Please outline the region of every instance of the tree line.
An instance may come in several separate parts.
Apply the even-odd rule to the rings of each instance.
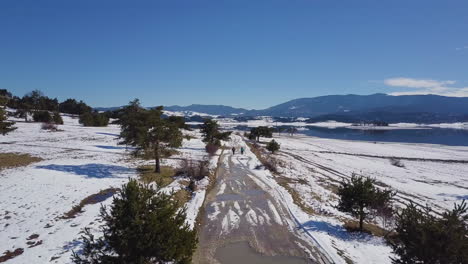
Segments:
[[[26,94],[22,97],[15,96],[12,93],[5,89],[0,89],[0,96],[1,100],[0,111],[0,126],[5,128],[0,130],[0,133],[4,134],[11,131],[6,128],[7,124],[11,126],[14,123],[6,121],[7,117],[4,107],[8,107],[15,110],[14,116],[20,118],[24,118],[25,122],[31,121],[27,117],[32,116],[32,121],[58,125],[63,124],[63,121],[60,115],[60,113],[75,115],[79,115],[79,122],[84,126],[107,126],[109,122],[110,113],[100,113],[96,111],[91,107],[82,101],[70,98],[60,103],[57,98],[51,98],[45,95],[40,90],[35,90]]]

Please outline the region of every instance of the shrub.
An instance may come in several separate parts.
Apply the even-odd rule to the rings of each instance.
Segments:
[[[466,204],[464,200],[460,205],[455,205],[454,210],[444,212],[441,217],[436,217],[432,211],[428,208],[421,209],[412,204],[408,205],[402,212],[397,215],[395,241],[392,245],[393,250],[398,258],[392,258],[392,262],[398,264],[422,263],[447,264],[451,264],[468,263],[468,216]]]
[[[85,126],[99,127],[103,127],[108,125],[109,119],[104,113],[92,112],[87,112],[82,114],[81,114],[79,118],[79,122]]]
[[[5,135],[10,132],[16,129],[16,128],[12,126],[16,123],[12,122],[11,122],[6,119],[8,119],[6,113],[0,105],[0,133],[1,135]]]
[[[177,172],[178,175],[184,175],[188,177],[192,180],[193,180],[197,181],[202,179],[209,174],[209,168],[208,170],[209,161],[207,160],[195,161],[191,159],[184,159],[181,163],[179,168]]]
[[[267,157],[269,158],[264,158],[262,161],[262,163],[265,167],[267,169],[274,173],[277,173],[278,171],[278,164],[277,160],[271,157]]]
[[[271,152],[274,153],[280,149],[280,145],[281,144],[277,143],[274,139],[272,140],[267,144],[266,149]]]
[[[401,161],[401,160],[395,158],[391,158],[390,161],[390,163],[394,166],[402,168],[406,167],[404,165]]]
[[[211,156],[215,155],[219,148],[219,146],[215,144],[207,144],[205,147],[206,152],[210,154]]]
[[[52,131],[56,131],[58,130],[57,126],[53,123],[43,123],[41,127],[41,129],[46,130]]]
[[[104,223],[101,227],[102,237],[96,238],[87,228],[82,238],[84,246],[81,253],[73,252],[72,259],[74,263],[82,264],[95,263],[190,263],[192,255],[195,249],[197,242],[196,232],[191,230],[186,223],[186,216],[185,209],[180,209],[178,202],[169,195],[152,188],[147,185],[140,184],[135,180],[131,179],[118,193],[115,197],[109,211],[103,206],[100,213],[100,217]]]
[[[54,112],[52,117],[53,121],[53,123],[59,125],[63,125],[63,120],[59,112]]]
[[[33,118],[34,122],[41,122],[48,123],[52,122],[52,117],[48,111],[35,111],[33,114]]]

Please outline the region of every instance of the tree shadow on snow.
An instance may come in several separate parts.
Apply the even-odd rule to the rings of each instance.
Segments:
[[[110,136],[119,137],[119,135],[117,134],[112,133],[100,132],[96,132],[96,134],[102,135],[106,135]]]
[[[116,146],[100,145],[95,145],[95,147],[103,149],[115,150],[126,149],[134,149],[131,147]]]
[[[65,172],[72,173],[76,175],[81,175],[90,178],[125,178],[130,176],[133,172],[133,170],[129,168],[121,166],[98,164],[73,165],[62,165],[50,164],[52,165],[37,166],[37,168]],[[123,174],[129,174],[127,175],[121,175]]]
[[[309,221],[305,223],[301,227],[308,231],[325,232],[329,235],[345,241],[362,241],[372,239],[372,236],[368,234],[360,232],[350,232],[346,230],[343,226],[335,225],[326,222],[320,221]]]

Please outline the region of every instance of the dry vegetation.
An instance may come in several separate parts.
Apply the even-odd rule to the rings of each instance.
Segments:
[[[32,163],[38,162],[42,160],[41,158],[35,157],[32,156],[28,154],[12,153],[0,153],[0,170],[8,168],[12,168],[17,167],[26,166]]]
[[[65,219],[75,218],[77,214],[83,212],[83,209],[86,205],[99,203],[114,195],[119,189],[117,188],[107,188],[109,189],[102,190],[99,192],[95,194],[93,194],[83,199],[79,204],[74,206],[71,210],[67,212],[60,218]]]
[[[301,179],[298,180],[292,179],[278,175],[277,165],[283,165],[268,153],[262,151],[262,147],[256,143],[252,144],[248,142],[246,142],[251,151],[253,152],[265,168],[269,170],[272,174],[276,176],[275,178],[279,185],[285,188],[291,195],[295,204],[299,206],[302,210],[310,214],[315,214],[316,212],[311,208],[307,206],[301,198],[300,194],[293,188],[289,185],[294,183],[301,184],[307,184],[307,182]]]
[[[0,255],[0,263],[3,262],[5,262],[11,259],[12,259],[17,256],[22,254],[24,251],[24,249],[22,248],[18,248],[13,251],[8,251],[10,250],[5,251],[1,257]]]
[[[380,237],[386,237],[391,236],[394,234],[382,228],[377,225],[370,223],[364,223],[363,227],[363,231],[372,235]],[[348,220],[348,219],[344,221],[344,228],[350,232],[360,232],[359,227],[359,222],[355,220]]]
[[[175,176],[175,171],[172,167],[166,166],[161,166],[161,173],[156,173],[154,170],[154,166],[148,165],[144,165],[146,166],[141,166],[136,169],[139,173],[141,181],[148,184],[153,182],[157,183],[159,187],[164,187],[168,185],[174,181],[173,176]]]
[[[173,194],[173,199],[175,199],[176,200],[179,207],[183,207],[191,198],[191,193],[187,190],[185,189],[181,189]]]

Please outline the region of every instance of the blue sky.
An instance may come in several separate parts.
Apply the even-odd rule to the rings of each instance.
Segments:
[[[115,0],[43,1],[1,0],[0,5],[0,88],[5,88],[20,96],[35,88],[61,100],[71,97],[84,100],[94,106],[120,106],[137,97],[146,105],[224,104],[239,107],[262,108],[297,98],[334,94],[357,94],[386,93],[400,94],[429,93],[468,97],[468,1],[464,0],[407,0],[369,1],[297,0],[233,1],[213,0],[121,1]]]

